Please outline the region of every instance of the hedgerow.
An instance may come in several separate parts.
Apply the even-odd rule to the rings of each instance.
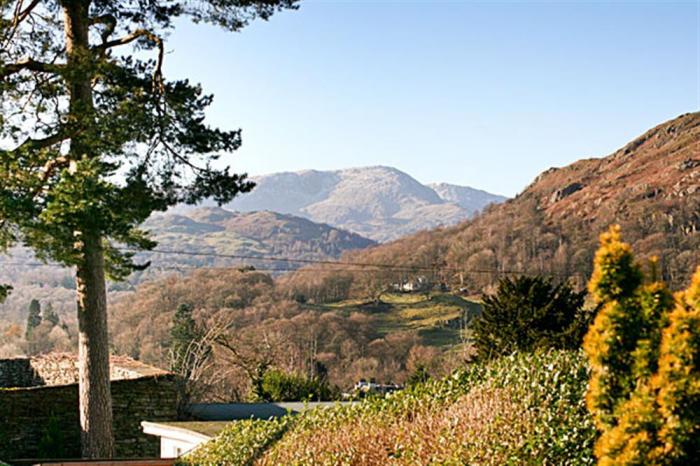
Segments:
[[[268,446],[282,435],[293,421],[289,415],[278,419],[262,420],[247,419],[233,422],[212,441],[206,443],[178,462],[178,466],[197,465],[215,466],[224,465],[242,465],[251,464],[257,457],[261,455]]]
[[[356,405],[316,409],[283,420],[234,422],[222,435],[186,458],[187,464],[334,465],[482,464],[486,465],[525,464],[593,465],[594,424],[583,403],[589,371],[580,352],[551,350],[536,354],[516,354],[483,364],[475,364],[445,379],[418,385],[384,398],[369,399]]]

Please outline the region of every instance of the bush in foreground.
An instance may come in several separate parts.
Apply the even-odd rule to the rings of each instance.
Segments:
[[[356,405],[314,410],[280,420],[235,422],[218,438],[189,455],[186,464],[221,465],[255,464],[264,465],[292,464],[299,465],[351,465],[479,464],[490,465],[517,464],[553,464],[586,465],[594,463],[592,449],[596,431],[583,401],[589,371],[580,352],[551,351],[537,354],[517,354],[482,364],[476,364],[445,379],[419,385],[385,398],[371,399]]]
[[[664,284],[656,279],[655,274],[645,277],[639,265],[635,263],[630,246],[621,241],[619,227],[613,227],[601,237],[601,246],[596,255],[594,271],[589,287],[593,296],[603,307],[585,338],[584,347],[591,365],[591,379],[587,399],[587,405],[601,434],[595,449],[600,465],[618,466],[627,465],[678,465],[693,464],[700,455],[700,267],[696,273],[690,288],[673,297]]]

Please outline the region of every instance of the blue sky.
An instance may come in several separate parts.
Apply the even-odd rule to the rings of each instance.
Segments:
[[[517,194],[541,171],[586,157],[607,155],[650,127],[683,113],[700,109],[700,10],[698,3],[640,2],[445,2],[305,1],[298,11],[286,12],[233,35],[208,26],[180,23],[167,41],[166,71],[169,77],[188,77],[216,96],[208,116],[211,123],[227,129],[242,127],[244,144],[238,152],[223,159],[237,170],[256,174],[305,169],[331,169],[370,165],[389,165],[404,170],[422,182],[441,181],[472,186],[507,195]]]

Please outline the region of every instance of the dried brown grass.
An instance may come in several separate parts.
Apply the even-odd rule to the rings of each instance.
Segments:
[[[514,446],[522,443],[532,431],[534,423],[534,415],[523,408],[507,389],[484,388],[473,389],[453,404],[414,410],[401,417],[383,416],[379,413],[358,419],[350,417],[340,422],[317,429],[294,429],[257,461],[257,465],[302,464],[327,465],[413,465],[448,464],[501,465],[508,462],[507,455],[512,455]]]

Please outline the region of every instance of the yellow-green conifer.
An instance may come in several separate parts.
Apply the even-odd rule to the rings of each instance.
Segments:
[[[601,236],[601,246],[596,255],[594,273],[588,288],[602,308],[584,340],[584,348],[591,364],[591,377],[587,399],[587,405],[601,433],[595,448],[598,464],[604,466],[658,465],[687,465],[700,458],[700,266],[688,290],[673,297],[663,283],[658,280],[656,262],[652,261],[651,279],[646,284],[641,270],[635,263],[630,247],[621,241],[619,227],[613,227]]]
[[[655,384],[658,388],[658,406],[663,422],[659,435],[662,445],[659,456],[669,459],[666,464],[692,464],[692,461],[700,461],[700,267],[697,268],[689,288],[676,296],[676,306],[669,316],[669,324],[663,331],[660,353],[658,375],[655,379]]]
[[[601,245],[595,256],[594,271],[589,286],[589,290],[601,308],[584,340],[584,349],[588,356],[591,368],[591,379],[586,401],[597,427],[601,430],[609,429],[615,425],[614,411],[618,404],[626,399],[635,387],[633,353],[642,334],[643,314],[638,296],[642,281],[642,273],[640,268],[635,262],[630,246],[622,242],[619,226],[614,226],[600,236]]]

